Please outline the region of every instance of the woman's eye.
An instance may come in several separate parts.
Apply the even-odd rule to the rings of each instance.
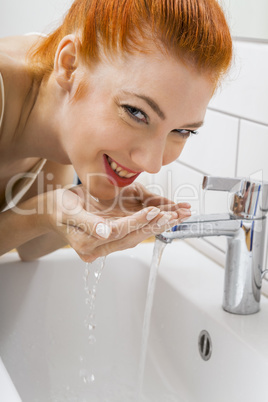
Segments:
[[[198,134],[198,131],[196,130],[179,129],[178,129],[176,130],[172,130],[176,133],[183,139],[188,139],[191,135],[192,134]]]
[[[124,105],[123,107],[124,109],[128,114],[132,118],[136,121],[140,123],[141,122],[148,124],[148,117],[144,112],[139,109],[128,105]]]

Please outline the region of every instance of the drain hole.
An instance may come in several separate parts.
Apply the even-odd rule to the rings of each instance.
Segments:
[[[199,335],[198,342],[199,352],[202,358],[202,359],[206,361],[210,359],[212,352],[212,344],[211,339],[209,333],[205,330],[203,330]]]

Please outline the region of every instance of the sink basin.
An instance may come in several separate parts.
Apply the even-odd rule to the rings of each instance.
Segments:
[[[10,402],[21,402],[21,400],[13,383],[3,363],[1,357],[0,360],[0,393],[1,401]]]
[[[142,327],[150,265],[153,249],[153,243],[143,243],[133,249],[115,253],[107,257],[105,266],[96,293],[96,327],[94,331],[95,343],[89,342],[89,332],[84,323],[88,312],[83,277],[86,264],[82,262],[72,249],[63,249],[34,262],[27,263],[19,261],[15,253],[6,254],[0,260],[0,356],[23,402],[136,402],[137,374],[140,355]],[[175,241],[165,248],[159,270],[156,287],[151,322],[141,402],[242,402],[263,401],[268,398],[267,380],[268,364],[268,300],[262,296],[260,313],[249,316],[239,316],[226,313],[221,308],[224,272],[222,268],[201,254],[184,241]],[[207,331],[210,338],[199,338],[201,331]],[[201,357],[199,345],[204,353]]]

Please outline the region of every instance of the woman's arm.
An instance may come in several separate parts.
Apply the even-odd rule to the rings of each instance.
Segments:
[[[115,216],[107,219],[108,215],[96,210],[94,205],[90,206],[85,202],[84,191],[81,186],[72,191],[65,189],[59,189],[42,194],[25,201],[19,205],[20,213],[13,209],[0,214],[0,229],[2,238],[0,249],[1,254],[15,247],[19,248],[22,259],[32,259],[51,251],[51,247],[55,249],[55,239],[61,238],[62,244],[66,242],[71,245],[83,261],[91,262],[99,257],[107,255],[115,251],[133,247],[152,235],[159,234],[178,223],[183,219],[189,217],[190,213],[188,208],[183,208],[179,205],[173,205],[165,211],[153,206],[144,208],[132,214],[115,219]],[[43,212],[38,214],[40,206]],[[45,235],[45,237],[37,239],[40,235]]]
[[[57,234],[53,232],[50,232],[43,235],[37,237],[27,242],[21,246],[17,247],[18,253],[22,261],[27,261],[37,259],[58,249],[65,246],[68,243]]]
[[[46,226],[42,220],[42,216],[33,211],[37,211],[39,202],[38,197],[34,197],[20,204],[20,213],[15,212],[17,209],[11,209],[7,211],[0,214],[0,231],[1,235],[0,250],[0,255],[4,254],[14,248],[18,247],[24,243],[29,241],[41,235],[45,234],[50,230]],[[27,213],[32,210],[31,214]]]
[[[7,211],[2,220],[0,215],[0,228],[4,229],[3,243],[0,252],[4,252],[13,247],[17,247],[22,259],[31,260],[52,251],[66,243],[71,245],[83,261],[90,262],[101,256],[107,255],[115,251],[133,247],[150,236],[160,233],[190,216],[189,205],[167,204],[168,200],[157,197],[152,203],[153,194],[149,193],[142,189],[138,190],[130,186],[127,192],[127,209],[123,208],[119,198],[111,210],[110,206],[104,203],[95,201],[82,186],[70,189],[58,188],[33,197],[23,202],[17,207],[21,209],[21,213],[16,216],[15,210]],[[160,208],[153,206],[155,201],[164,204]],[[34,209],[32,215],[25,215],[25,210]],[[51,175],[47,178],[51,182]],[[151,199],[147,205],[147,199]],[[5,238],[9,235],[9,239]]]
[[[14,248],[16,248],[22,260],[30,260],[38,258],[55,250],[67,244],[67,241],[61,237],[51,229],[48,223],[47,204],[46,192],[55,190],[59,188],[70,187],[73,181],[74,171],[72,166],[66,166],[47,161],[43,169],[21,201],[16,207],[5,212],[0,213],[0,234],[1,238],[0,245],[0,256]]]
[[[70,187],[72,185],[74,176],[74,169],[70,166],[60,165],[50,161],[47,161],[42,171],[40,176],[32,186],[24,197],[23,200],[31,198],[37,195],[42,187],[44,191],[49,190],[54,190],[58,188]],[[49,232],[36,237],[29,241],[23,242],[22,246],[16,247],[20,258],[24,261],[36,259],[52,252],[66,245],[67,241],[54,232],[50,230]]]

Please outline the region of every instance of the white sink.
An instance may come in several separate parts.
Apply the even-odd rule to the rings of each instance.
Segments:
[[[136,402],[134,397],[137,384],[137,370],[139,362],[142,325],[153,244],[148,242],[128,251],[115,253],[107,257],[105,267],[97,290],[95,344],[88,344],[88,331],[83,324],[89,307],[85,304],[83,273],[86,266],[71,249],[60,250],[36,262],[28,263],[19,262],[16,254],[8,254],[0,259],[0,356],[23,402]],[[268,300],[263,297],[261,301],[261,312],[251,316],[237,316],[224,312],[221,307],[224,270],[182,241],[175,241],[165,249],[161,263],[156,287],[145,371],[142,402],[262,402],[268,400],[267,374],[268,370]],[[205,362],[201,357],[198,348],[198,336],[203,329],[209,332],[212,344],[211,358]],[[94,381],[83,383],[83,371],[94,375]]]
[[[0,400],[4,402],[21,402],[21,400],[13,383],[3,363],[1,357],[0,359]]]

